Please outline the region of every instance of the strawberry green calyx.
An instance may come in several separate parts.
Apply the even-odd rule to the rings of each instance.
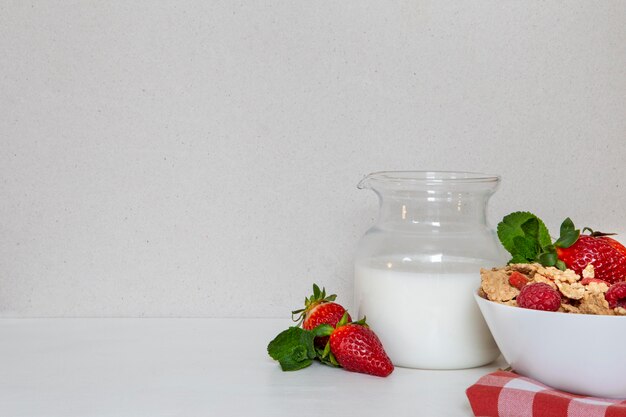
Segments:
[[[347,312],[343,314],[343,315],[337,324],[336,327],[337,328],[344,326],[349,323],[348,314]]]
[[[313,284],[313,295],[305,299],[304,303],[305,308],[292,311],[292,320],[298,323],[298,326],[303,321],[305,317],[307,312],[319,304],[327,302],[333,302],[337,298],[336,294],[326,295],[325,287],[320,290],[318,284]]]
[[[576,229],[571,219],[568,217],[563,222],[560,227],[560,236],[553,244],[546,247],[544,252],[538,259],[541,264],[545,266],[555,266],[561,270],[566,270],[566,265],[562,260],[558,259],[557,252],[557,248],[563,249],[572,246],[578,239],[580,235],[580,230]]]
[[[346,311],[341,318],[337,324],[337,328],[344,326],[347,324],[357,324],[360,326],[370,327],[366,320],[366,316],[365,316],[360,320],[354,321],[350,321],[350,316],[349,316],[347,311]]]
[[[513,256],[509,263],[530,263],[537,262],[545,266],[554,266],[562,270],[566,269],[565,263],[557,258],[557,248],[567,248],[574,244],[580,235],[580,230],[576,229],[570,218],[565,219],[561,225],[559,237],[553,244],[545,224],[534,214],[527,212],[516,212],[505,216],[498,226],[497,231],[499,239],[505,248]]]
[[[340,367],[340,366],[332,352],[330,350],[330,342],[327,342],[323,351],[319,352],[318,353],[318,359],[319,359],[321,363],[334,367]]]
[[[365,316],[361,319],[357,321],[350,321],[350,317],[347,311],[346,311],[337,324],[336,327],[337,328],[350,324],[363,325],[361,326],[369,327],[369,326],[366,322],[366,316]]]
[[[346,311],[341,318],[334,329],[331,325],[321,325],[316,327],[313,331],[319,333],[320,336],[330,336],[335,329],[349,324],[349,315],[347,311]],[[323,350],[318,350],[318,358],[321,363],[331,366],[336,367],[340,367],[333,354],[330,349],[330,340],[325,345]]]
[[[580,230],[576,229],[571,219],[568,217],[562,222],[560,229],[560,236],[554,244],[554,246],[561,248],[567,248],[574,244],[580,235]]]
[[[330,349],[330,341],[328,341],[325,346],[323,350],[318,350],[318,358],[321,363],[331,366],[336,367],[340,366],[336,360]],[[345,312],[341,319],[337,324],[336,329],[347,324],[348,316],[347,312]],[[335,329],[328,325],[325,326],[331,327],[329,333],[323,336],[330,336]],[[321,325],[315,328],[318,329],[323,325]],[[321,328],[320,331],[324,331]]]
[[[369,328],[369,326],[366,321],[366,316],[363,317],[363,318],[357,321],[352,322],[351,324],[355,324],[364,326]]]

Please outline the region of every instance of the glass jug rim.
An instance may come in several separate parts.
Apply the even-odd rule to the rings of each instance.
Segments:
[[[486,183],[497,184],[501,178],[499,175],[486,173],[463,171],[438,171],[426,170],[422,171],[416,170],[405,170],[403,171],[381,171],[373,172],[365,176],[362,181],[358,184],[358,188],[364,188],[367,182],[374,181],[378,183],[408,183],[424,185],[449,184],[467,184]]]

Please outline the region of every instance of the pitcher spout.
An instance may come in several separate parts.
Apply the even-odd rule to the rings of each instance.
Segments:
[[[364,176],[361,180],[357,185],[357,189],[361,189],[359,190],[366,189],[372,189],[370,180],[371,174],[370,175]]]

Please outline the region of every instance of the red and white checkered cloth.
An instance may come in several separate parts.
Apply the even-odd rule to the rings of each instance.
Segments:
[[[596,398],[577,395],[555,390],[531,379],[506,371],[496,371],[481,378],[473,385],[467,389],[466,393],[475,416],[480,417],[626,417],[626,400]]]

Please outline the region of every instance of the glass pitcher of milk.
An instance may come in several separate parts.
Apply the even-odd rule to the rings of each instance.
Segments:
[[[457,369],[481,366],[494,360],[500,355],[472,295],[480,285],[480,269],[504,264],[508,259],[486,219],[487,202],[499,184],[500,176],[465,172],[396,171],[371,173],[359,183],[358,188],[374,190],[380,201],[379,218],[360,240],[355,258],[355,306],[358,310],[358,317],[366,316],[369,324],[380,338],[391,360],[396,366],[426,369]]]

